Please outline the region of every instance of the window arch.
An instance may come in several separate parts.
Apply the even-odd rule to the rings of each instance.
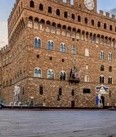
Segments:
[[[112,25],[110,25],[110,29],[112,32]]]
[[[34,8],[34,1],[32,0],[30,2],[30,7]]]
[[[39,79],[42,75],[42,72],[40,68],[36,67],[35,69],[34,67],[34,77],[39,77]]]
[[[66,72],[65,71],[61,71],[60,74],[60,80],[66,80]]]
[[[88,24],[88,20],[89,19],[85,18],[85,24]]]
[[[39,10],[42,10],[43,12],[43,5],[41,4],[39,4]]]
[[[60,16],[60,10],[58,8],[56,11],[56,15]]]
[[[51,40],[50,39],[47,43],[48,49],[50,50],[54,50],[54,42]]]
[[[64,15],[64,17],[67,18],[68,16],[68,14],[65,10]]]
[[[101,24],[99,20],[98,23],[98,27],[101,27]]]
[[[91,25],[94,26],[94,20],[91,20]]]
[[[111,61],[112,61],[112,53],[110,51],[108,55],[108,60]]]
[[[72,15],[72,19],[74,20],[75,19],[75,15],[73,13]]]
[[[32,28],[33,26],[33,17],[31,15],[28,20],[28,27]]]
[[[107,29],[107,25],[108,24],[104,23],[104,29]]]
[[[47,72],[47,78],[50,79],[54,79],[54,71],[51,69],[50,68]]]
[[[48,13],[52,13],[52,9],[49,5],[48,9]]]
[[[100,53],[100,59],[103,60],[104,58],[104,52],[102,50]]]
[[[89,56],[89,49],[86,48],[85,51],[85,56]]]
[[[100,83],[103,84],[104,82],[104,76],[102,74],[100,77]]]
[[[112,77],[110,75],[108,78],[108,84],[112,84]]]
[[[65,43],[61,43],[60,46],[60,52],[66,52],[66,47]]]
[[[103,71],[104,71],[104,65],[101,65],[100,70]]]
[[[76,50],[75,46],[72,46],[72,54],[76,54]]]
[[[81,16],[78,16],[78,22],[81,22]]]
[[[87,82],[89,82],[89,76],[87,75],[85,75],[84,81]]]
[[[36,37],[35,39],[34,37],[34,46],[40,48],[41,48],[41,42],[40,38]]]

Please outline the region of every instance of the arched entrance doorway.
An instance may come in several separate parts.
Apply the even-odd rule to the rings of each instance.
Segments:
[[[103,109],[105,106],[105,97],[103,96],[101,96],[101,100],[103,105]]]

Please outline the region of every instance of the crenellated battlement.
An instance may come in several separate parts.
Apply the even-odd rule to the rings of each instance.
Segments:
[[[107,12],[105,12],[101,10],[99,11],[99,15],[100,15],[107,18],[107,19],[111,19],[115,20],[116,18],[116,16]]]
[[[20,0],[15,0],[15,3],[13,7],[9,16],[8,21],[9,22],[16,8],[16,7]]]
[[[61,4],[67,4],[65,5],[70,6],[74,5],[74,0],[48,0],[50,1],[57,2]]]
[[[9,51],[10,50],[10,46],[9,45],[5,45],[2,49],[1,47],[1,50],[0,50],[2,54],[3,54]]]

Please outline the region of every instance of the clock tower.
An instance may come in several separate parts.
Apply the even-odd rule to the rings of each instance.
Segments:
[[[97,0],[74,0],[75,2],[76,7],[80,9],[88,12],[93,12],[91,13],[97,12]]]

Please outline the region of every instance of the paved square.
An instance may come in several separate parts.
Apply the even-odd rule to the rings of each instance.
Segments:
[[[116,137],[116,111],[66,111],[18,111],[20,110],[16,111],[15,110],[11,111],[4,110],[0,110],[0,137]]]

